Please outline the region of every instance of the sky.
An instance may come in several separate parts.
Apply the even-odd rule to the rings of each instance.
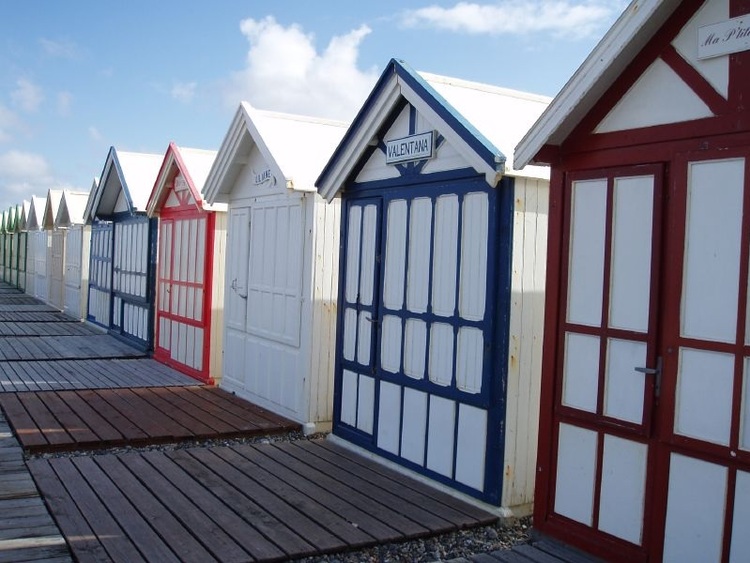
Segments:
[[[354,117],[390,59],[399,58],[416,70],[551,96],[558,92],[625,8],[626,0],[317,0],[136,0],[105,2],[98,0],[4,0],[0,2],[0,211],[53,189],[89,190],[95,177],[100,175],[111,145],[119,150],[164,154],[170,142],[186,147],[218,150],[241,100],[261,109],[346,120]]]

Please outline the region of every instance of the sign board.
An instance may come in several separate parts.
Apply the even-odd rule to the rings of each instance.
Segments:
[[[263,185],[267,184],[270,188],[276,184],[276,179],[273,175],[270,168],[269,168],[257,173],[255,170],[252,170],[253,178],[253,184],[257,186]]]
[[[744,51],[750,50],[750,15],[745,15],[725,21],[700,27],[698,31],[698,60],[706,59]]]
[[[385,141],[386,149],[386,164],[395,164],[404,162],[428,159],[434,157],[434,131],[428,132],[397,139]]]

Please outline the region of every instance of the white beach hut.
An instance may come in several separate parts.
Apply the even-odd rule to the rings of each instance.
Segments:
[[[209,204],[224,203],[229,205],[226,284],[224,307],[224,361],[222,387],[266,408],[303,424],[307,431],[330,428],[339,230],[339,205],[327,205],[316,192],[313,183],[316,175],[345,132],[345,124],[328,120],[260,111],[243,102],[238,109],[222,144],[206,183],[204,194]]]
[[[55,221],[64,190],[53,190],[48,190],[42,222],[42,227],[47,233],[48,242],[46,263],[47,289],[47,296],[46,301],[52,306],[62,310],[64,306],[64,267],[66,234],[65,230],[57,228]]]
[[[63,267],[63,311],[76,318],[85,319],[86,313],[86,300],[88,284],[88,274],[91,231],[90,226],[85,224],[85,209],[91,192],[84,192],[64,190],[54,223],[55,229],[65,233],[65,251]],[[96,181],[93,182],[92,191],[96,189]]]

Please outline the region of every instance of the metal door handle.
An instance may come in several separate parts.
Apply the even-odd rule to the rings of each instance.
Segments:
[[[364,319],[371,323],[376,324],[377,324],[381,322],[380,319],[375,319],[371,317],[367,317],[369,318]]]

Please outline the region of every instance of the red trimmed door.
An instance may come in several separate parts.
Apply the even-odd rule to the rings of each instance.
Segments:
[[[750,559],[750,541],[739,531],[750,529],[750,431],[745,379],[750,376],[750,316],[747,312],[749,216],[748,209],[748,165],[746,155],[726,156],[711,161],[704,153],[699,161],[685,157],[676,165],[670,194],[665,193],[662,169],[656,166],[604,171],[568,177],[564,213],[557,346],[549,452],[545,484],[537,489],[544,503],[542,528],[612,561],[738,561]]]
[[[159,257],[157,269],[156,337],[154,357],[158,360],[202,381],[209,381],[210,324],[212,278],[211,273],[214,220],[214,215],[197,208],[191,194],[182,182],[175,182],[178,188],[170,193],[161,212],[159,231]]]

